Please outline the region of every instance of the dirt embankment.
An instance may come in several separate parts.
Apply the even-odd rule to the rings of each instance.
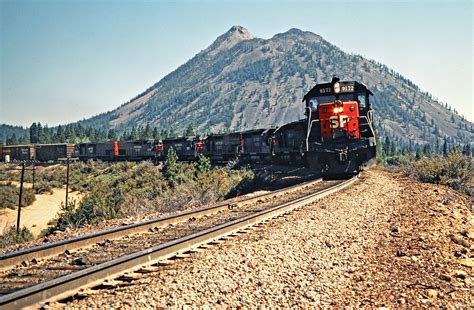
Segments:
[[[60,211],[61,203],[64,203],[65,199],[65,188],[56,188],[52,190],[52,194],[47,193],[45,194],[36,194],[35,197],[36,198],[32,205],[22,208],[21,211],[20,227],[24,226],[31,230],[34,236],[38,236],[43,229],[47,228],[50,221],[55,218],[56,214]],[[2,209],[0,212],[0,234],[11,226],[16,226],[18,210],[6,209]],[[82,193],[76,192],[70,192],[68,196],[69,201],[75,200],[79,202],[83,195]]]
[[[291,215],[275,220],[253,232],[198,253],[136,281],[131,285],[108,290],[99,290],[88,298],[68,303],[70,307],[99,307],[109,305],[120,307],[141,307],[194,305],[229,306],[258,306],[345,305],[375,307],[429,307],[452,306],[469,307],[474,305],[473,294],[474,223],[469,199],[444,187],[417,182],[384,172],[368,171],[358,184],[335,196],[328,197]]]

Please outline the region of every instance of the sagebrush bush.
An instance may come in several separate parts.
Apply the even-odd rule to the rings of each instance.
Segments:
[[[20,228],[18,235],[15,226],[11,226],[11,227],[7,229],[8,230],[1,235],[0,236],[0,248],[4,248],[8,246],[15,245],[15,244],[29,241],[33,240],[33,235],[29,229],[25,227]]]
[[[472,158],[464,155],[458,152],[452,152],[446,157],[439,155],[428,157],[421,157],[420,159],[407,162],[404,167],[404,172],[407,176],[426,182],[446,185],[458,190],[471,194],[469,187],[471,180],[472,182],[473,168]]]
[[[203,158],[200,163],[193,164],[181,163],[172,161],[168,163],[168,170],[164,169],[167,176],[162,172],[160,167],[148,162],[133,163],[129,162],[111,163],[105,170],[97,169],[95,177],[89,179],[87,187],[88,192],[79,204],[71,204],[63,208],[54,222],[54,226],[50,231],[57,229],[63,230],[69,227],[76,227],[88,223],[95,223],[104,220],[158,211],[167,212],[179,210],[191,206],[209,203],[223,198],[238,184],[250,174],[248,171],[234,171],[223,168],[208,169],[207,164]]]
[[[9,182],[7,183],[0,183],[0,209],[5,208],[15,209],[18,207],[19,193],[20,189],[16,186]],[[22,208],[30,205],[35,201],[35,197],[34,192],[32,189],[24,187],[22,195]]]

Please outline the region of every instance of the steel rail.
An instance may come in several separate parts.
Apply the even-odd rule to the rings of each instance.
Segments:
[[[116,278],[128,271],[134,271],[172,257],[182,253],[244,230],[254,225],[297,209],[342,189],[354,183],[358,177],[354,177],[329,188],[317,192],[248,216],[226,223],[177,239],[133,253],[75,272],[11,293],[0,298],[0,307],[7,309],[13,309],[26,307],[37,306],[42,302],[59,300],[71,296],[81,288],[94,287],[104,283],[104,281]]]
[[[292,186],[256,196],[228,202],[184,212],[173,215],[161,217],[137,223],[131,224],[72,238],[49,243],[16,251],[10,252],[0,255],[0,271],[6,270],[23,262],[27,261],[43,259],[57,255],[67,250],[71,250],[90,247],[98,243],[106,240],[117,239],[127,235],[135,234],[148,231],[150,229],[164,227],[182,222],[192,218],[197,218],[219,212],[230,208],[239,207],[265,199],[279,196],[297,191],[301,189],[322,182],[321,178]]]

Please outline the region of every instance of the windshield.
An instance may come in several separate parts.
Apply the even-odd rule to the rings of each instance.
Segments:
[[[335,101],[336,101],[335,96],[333,95],[328,95],[326,96],[320,96],[311,98],[309,101],[311,108],[312,111],[315,112],[319,104],[331,103]],[[354,94],[350,93],[351,94],[343,94],[339,95],[339,100],[344,101],[349,101],[354,100]]]

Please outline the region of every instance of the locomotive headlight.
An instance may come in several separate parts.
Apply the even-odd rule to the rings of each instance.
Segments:
[[[334,82],[333,89],[333,90],[335,94],[339,94],[341,90],[340,85],[339,81],[338,83],[337,81],[335,84]]]

